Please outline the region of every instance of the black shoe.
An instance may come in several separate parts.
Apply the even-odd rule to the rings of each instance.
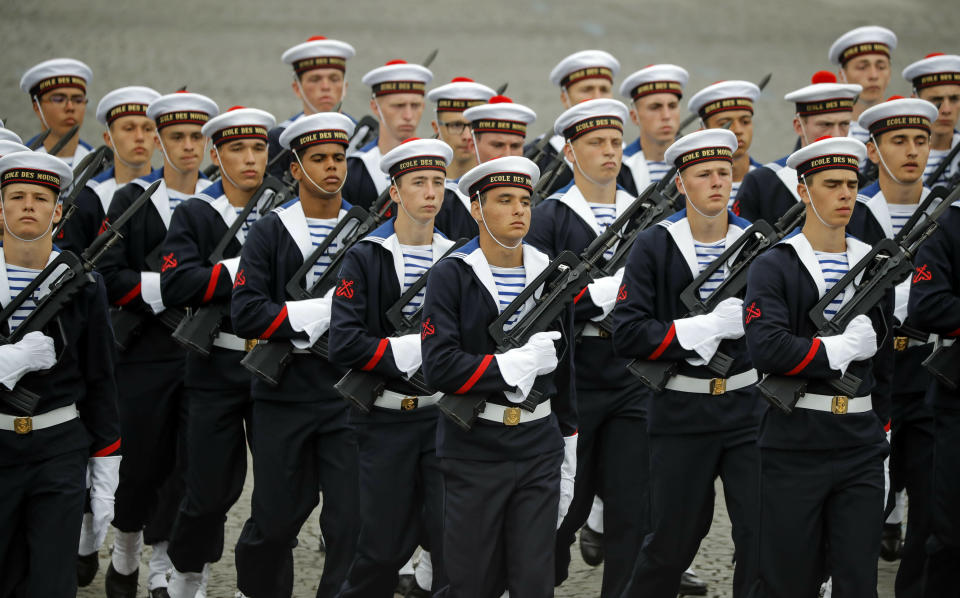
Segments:
[[[584,525],[580,531],[580,537],[579,544],[582,557],[585,563],[595,567],[604,562],[603,534],[592,530],[588,525]]]
[[[708,584],[702,580],[695,574],[686,570],[682,575],[678,593],[681,596],[703,596],[707,595],[708,589]]]
[[[105,590],[107,598],[137,598],[138,579],[139,569],[128,575],[121,575],[113,568],[112,561],[105,574]]]
[[[884,524],[882,533],[880,549],[880,557],[884,560],[890,562],[900,559],[903,542],[902,541],[902,528],[900,523],[896,524]]]
[[[432,596],[432,592],[426,590],[419,586],[418,582],[416,580],[415,576],[410,576],[413,577],[413,584],[407,591],[404,595],[404,598],[429,598]]]
[[[166,587],[162,587],[160,588],[156,588],[150,591],[150,598],[170,598],[169,594]]]
[[[86,587],[90,585],[94,579],[98,571],[99,565],[98,553],[95,552],[88,555],[78,555],[77,566],[77,578],[79,587]]]

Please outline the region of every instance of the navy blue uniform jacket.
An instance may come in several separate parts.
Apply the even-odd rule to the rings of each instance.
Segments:
[[[742,218],[751,222],[762,219],[772,225],[799,200],[796,190],[796,171],[786,166],[786,156],[747,173],[744,178],[734,201],[734,210]]]

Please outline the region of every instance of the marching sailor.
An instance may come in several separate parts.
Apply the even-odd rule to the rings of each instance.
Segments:
[[[903,71],[903,77],[911,83],[914,97],[926,100],[938,107],[937,119],[931,123],[931,133],[930,154],[924,174],[924,181],[933,174],[960,141],[960,133],[956,129],[957,121],[960,114],[960,55],[948,55],[941,53],[931,53],[925,58],[909,65]],[[960,151],[952,159],[939,178],[928,186],[932,187],[952,181],[960,170]]]
[[[884,100],[891,75],[891,52],[897,47],[898,39],[894,32],[884,27],[871,25],[856,28],[845,33],[835,40],[828,52],[828,58],[837,68],[836,74],[842,82],[860,85],[862,89],[856,96],[849,128],[849,135],[864,143],[869,139],[869,132],[856,121],[864,110]]]
[[[45,153],[54,147],[71,128],[83,125],[88,100],[87,95],[87,87],[92,79],[92,70],[83,62],[70,58],[58,58],[42,62],[29,69],[20,80],[20,88],[30,95],[33,111],[45,130],[50,130],[41,147],[37,148],[37,153]],[[93,148],[79,137],[79,132],[64,145],[57,155],[69,166],[77,165]],[[36,136],[27,141],[26,145],[31,146]]]

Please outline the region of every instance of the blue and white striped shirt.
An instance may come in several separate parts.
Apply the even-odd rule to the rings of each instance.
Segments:
[[[846,253],[831,253],[815,251],[826,285],[826,292],[829,292],[833,287],[849,270],[849,265]],[[832,319],[837,313],[842,303],[845,294],[848,290],[845,290],[836,297],[824,311],[824,314],[827,319]]]
[[[167,189],[168,201],[169,207],[172,213],[176,208],[191,196],[171,189]]]
[[[894,235],[898,234],[906,223],[915,212],[919,204],[888,204],[887,205],[890,216],[891,223]]]
[[[491,264],[490,269],[494,279],[499,297],[499,312],[502,313],[513,300],[517,298],[524,288],[525,284],[525,269],[523,266],[510,268],[493,266]],[[503,330],[511,330],[522,315],[523,309],[519,309],[507,322]]]
[[[312,244],[314,248],[320,246],[337,225],[338,221],[336,218],[325,219],[305,218],[309,231]],[[332,256],[336,253],[338,246],[338,242],[332,242],[325,253],[316,262],[307,281],[307,287],[311,286],[314,282],[322,276],[332,261]]]
[[[405,292],[430,269],[433,262],[432,245],[420,246],[401,245],[400,246],[403,255],[404,265],[404,282],[401,294]],[[403,306],[402,311],[404,315],[412,315],[422,306],[425,292],[424,286],[410,302]]]
[[[616,208],[615,204],[610,204],[592,203],[588,203],[602,234],[616,219]],[[615,250],[611,249],[605,252],[603,257],[606,260],[612,259]]]
[[[725,239],[721,239],[712,243],[702,243],[694,240],[694,246],[697,257],[699,269],[698,272],[701,272],[721,255],[725,249]],[[702,299],[707,299],[719,286],[723,282],[725,274],[725,267],[721,267],[711,275],[709,279],[701,286],[699,290]]]
[[[733,181],[731,188],[730,198],[728,202],[728,209],[732,209],[737,194],[742,184],[743,180],[739,181]],[[754,171],[757,167],[751,163],[748,169],[748,172]]]
[[[21,293],[37,276],[42,271],[8,264],[6,264],[6,273],[8,282],[11,301]],[[37,306],[34,295],[27,299],[14,313],[8,321],[10,332],[16,329],[30,314]]]
[[[241,227],[241,231],[246,235],[249,231],[250,227],[258,220],[259,216],[257,209],[253,209],[247,216],[244,223]],[[241,213],[245,207],[240,207],[234,206],[235,212],[238,217]]]
[[[849,125],[848,136],[858,140],[865,144],[870,140],[870,134],[869,130],[861,126],[857,120],[852,120]]]
[[[646,160],[648,170],[651,183],[652,182],[659,182],[663,177],[672,167],[665,162],[661,161]]]

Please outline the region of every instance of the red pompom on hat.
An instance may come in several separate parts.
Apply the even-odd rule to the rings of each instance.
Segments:
[[[308,38],[307,41],[320,41],[328,39],[325,36],[321,35],[315,35]]]
[[[889,101],[903,99],[904,99],[904,97],[900,95],[892,95],[886,100]]]
[[[824,135],[814,140],[815,142],[824,140],[832,138],[834,136],[828,135]]]
[[[838,82],[835,74],[831,72],[824,70],[820,70],[813,74],[811,81],[812,84],[834,83]]]
[[[231,107],[226,111],[230,112],[231,111],[245,109],[245,106],[240,105],[236,105]]]
[[[451,81],[452,83],[463,82],[476,82],[472,79],[467,77],[454,77]]]
[[[488,103],[492,104],[505,103],[513,103],[512,99],[506,96],[502,95],[496,95],[491,97]]]
[[[406,64],[408,63],[404,60],[400,59],[395,59],[389,61],[385,63],[385,67],[386,66],[401,64]]]
[[[408,138],[401,142],[401,145],[409,142],[421,140],[417,137],[410,137],[412,138]]]
[[[931,53],[925,56],[925,58],[930,58],[939,56],[943,56],[946,55],[942,52],[933,52],[935,53]]]

